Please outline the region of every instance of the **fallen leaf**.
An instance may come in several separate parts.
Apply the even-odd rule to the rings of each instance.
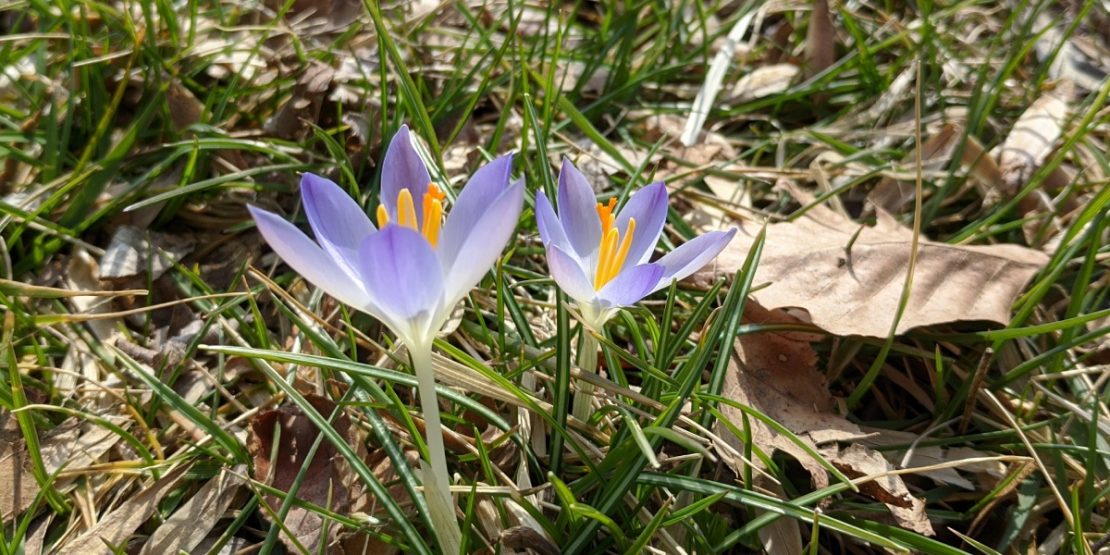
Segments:
[[[881,455],[855,442],[864,439],[866,435],[859,427],[835,413],[836,402],[827,388],[825,377],[817,368],[817,356],[810,345],[818,336],[801,332],[776,332],[759,331],[737,337],[733,359],[725,378],[722,395],[759,411],[789,430],[811,450],[821,452],[826,459],[851,478],[883,472],[892,468]],[[924,517],[924,501],[911,495],[899,476],[890,476],[860,487],[862,492],[887,504],[901,526],[926,534],[932,534],[931,524]],[[814,487],[823,488],[829,484],[827,470],[806,449],[761,421],[750,417],[749,422],[753,443],[769,454],[777,449],[795,458],[809,474]],[[748,302],[743,319],[745,323],[770,324],[798,323],[796,319],[782,311],[769,311],[755,303]],[[780,528],[775,535],[760,535],[765,544],[777,543],[787,551],[795,544],[786,537],[792,532]],[[743,412],[729,405],[720,408],[724,416],[736,426],[743,421]],[[722,424],[718,424],[718,433],[736,449],[742,448],[737,438]],[[847,449],[837,449],[837,442],[853,442]],[[882,470],[876,470],[881,461]]]
[[[810,15],[806,38],[805,63],[805,76],[809,78],[823,71],[834,64],[836,60],[836,54],[835,33],[829,11],[827,0],[814,0]]]
[[[280,138],[291,139],[301,139],[308,133],[308,123],[317,123],[323,101],[335,75],[335,69],[320,62],[313,62],[299,78],[291,96],[273,117],[264,124],[264,130]]]
[[[7,521],[11,518],[20,514],[32,504],[40,489],[31,469],[22,438],[15,420],[8,411],[0,410],[0,521]]]
[[[182,132],[192,125],[199,122],[203,113],[204,106],[189,89],[185,88],[179,81],[173,80],[165,93],[173,126],[176,131]]]
[[[300,499],[340,513],[348,513],[351,503],[351,492],[343,476],[343,458],[327,439],[323,439],[312,460],[306,460],[311,448],[321,433],[306,415],[296,405],[287,405],[275,410],[260,413],[251,423],[251,431],[248,446],[254,460],[254,478],[287,493],[307,461],[308,469],[296,495]],[[283,531],[280,537],[291,551],[297,550],[297,542],[314,553],[323,545],[324,549],[333,549],[341,527],[333,523],[325,529],[325,521],[317,512],[293,505],[283,520],[284,528],[296,536],[295,543]],[[336,410],[336,405],[326,398],[309,394],[306,398],[321,415],[327,418]],[[341,437],[347,437],[352,432],[349,417],[341,413],[332,421],[332,426]],[[283,500],[276,495],[265,495],[264,500],[274,512],[281,507]],[[274,440],[280,440],[275,450]]]
[[[925,512],[925,501],[910,494],[909,490],[898,475],[889,475],[862,483],[859,487],[861,493],[885,504],[901,527],[926,535],[935,535],[934,530]],[[854,479],[860,477],[881,474],[894,470],[893,466],[880,454],[858,444],[853,444],[843,449],[838,449],[834,446],[826,453],[834,465],[847,476]]]
[[[111,512],[99,519],[96,525],[57,550],[57,555],[88,555],[99,554],[110,555],[114,552],[111,546],[124,546],[140,525],[147,521],[166,497],[186,475],[190,465],[183,465],[164,475],[150,486],[144,488],[137,494],[129,498]]]
[[[859,427],[833,413],[835,402],[827,387],[825,377],[817,370],[817,356],[809,343],[821,337],[801,332],[758,332],[738,336],[721,394],[743,405],[752,407],[787,428],[813,450],[822,442],[851,440],[862,435]],[[827,470],[802,447],[773,428],[754,418],[749,418],[752,441],[767,452],[778,450],[791,455],[809,472],[816,488],[828,486]],[[797,323],[796,319],[782,311],[769,311],[755,302],[748,301],[742,320],[748,324],[786,324]],[[720,409],[729,421],[737,425],[743,421],[743,412],[727,404]],[[718,434],[733,443],[733,448],[742,449],[737,439],[722,425],[718,424]]]
[[[113,235],[108,247],[99,262],[100,271],[99,278],[115,280],[124,279],[142,275],[145,284],[148,271],[150,280],[155,280],[194,249],[195,244],[192,239],[181,235],[147,231],[131,226],[124,226],[117,229]]]
[[[121,437],[110,429],[93,421],[69,418],[44,435],[40,451],[47,474],[53,474],[64,467],[65,472],[81,471],[99,461],[114,446],[120,441]],[[123,416],[104,416],[105,419],[126,430],[131,422],[130,418]],[[63,481],[55,482],[55,487],[62,487]]]
[[[943,169],[948,165],[956,149],[964,137],[961,162],[970,171],[980,189],[986,195],[988,191],[999,190],[1003,185],[1001,171],[992,157],[986,154],[981,144],[972,136],[964,136],[963,127],[955,123],[948,123],[923,143],[921,149],[922,171],[934,171]],[[896,213],[913,200],[915,195],[915,184],[913,179],[900,178],[888,175],[870,192],[867,198],[870,203],[888,212]],[[908,168],[906,176],[915,175],[916,152],[910,152],[901,162],[902,166]]]
[[[763,286],[752,295],[767,308],[796,307],[807,311],[813,324],[836,335],[887,337],[900,301],[910,257],[912,231],[898,224],[888,213],[879,210],[877,226],[862,225],[822,205],[815,205],[797,220],[767,226],[766,240],[753,283]],[[895,332],[900,334],[918,327],[958,321],[989,321],[1004,324],[1009,323],[1012,302],[1048,259],[1044,253],[1016,245],[954,245],[921,239],[911,293]],[[732,276],[743,264],[757,231],[750,223],[739,222],[740,231],[713,264],[694,275],[694,282],[703,286],[722,276]],[[810,195],[791,191],[804,205]]]
[[[1070,83],[1064,82],[1055,89],[1047,92],[1037,99],[1019,118],[1004,141],[995,151],[1002,176],[1002,190],[997,191],[997,195],[984,200],[989,204],[1015,193],[1025,185],[1033,174],[1044,162],[1049,154],[1054,150],[1056,142],[1061,136],[1064,123],[1068,113],[1068,102],[1072,89]]]
[[[94,292],[102,290],[100,279],[100,269],[98,264],[84,248],[77,248],[69,259],[66,268],[66,284],[68,289],[76,291],[85,291]],[[111,299],[92,296],[74,296],[70,300],[76,313],[91,314],[100,314],[112,312]],[[97,338],[102,341],[108,340],[114,332],[117,318],[91,319],[86,323]]]
[[[225,469],[207,482],[154,531],[143,546],[140,555],[155,555],[165,553],[192,553],[194,548],[202,542],[228,509],[243,484],[239,476],[246,470],[244,465],[233,470]]]
[[[1039,35],[1034,45],[1035,54],[1042,63],[1054,55],[1048,70],[1049,77],[1053,79],[1066,79],[1089,91],[1097,91],[1108,74],[1106,68],[1110,66],[1110,56],[1093,41],[1088,42],[1076,34],[1065,38],[1064,25],[1055,25],[1052,16],[1043,11],[1037,18],[1037,27],[1045,29]]]
[[[800,72],[800,68],[794,64],[781,63],[758,67],[738,80],[732,91],[731,100],[741,102],[778,94],[788,89],[791,84]]]

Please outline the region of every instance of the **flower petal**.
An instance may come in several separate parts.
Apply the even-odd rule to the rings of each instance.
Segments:
[[[537,224],[544,246],[552,245],[558,246],[566,252],[572,249],[564,229],[545,193],[541,190],[537,191],[535,199],[535,212]]]
[[[581,303],[591,303],[596,299],[597,295],[590,279],[576,258],[559,247],[552,245],[547,248],[547,255],[549,270],[552,276],[561,289],[572,298]]]
[[[408,188],[418,208],[431,180],[428,169],[414,147],[410,131],[407,125],[402,125],[389,144],[382,163],[381,186],[381,201],[386,207],[392,222],[397,220],[396,203],[401,189]],[[422,212],[417,210],[417,220],[422,226]]]
[[[487,210],[473,223],[471,229],[458,229],[458,234],[465,238],[454,254],[453,261],[443,263],[443,267],[448,269],[446,273],[446,298],[452,306],[480,281],[497,260],[517,225],[523,201],[524,187],[522,179],[513,184],[486,206]],[[442,250],[441,257],[450,255],[446,250]]]
[[[653,292],[664,273],[664,267],[654,263],[649,263],[631,267],[623,271],[606,284],[599,293],[600,298],[613,306],[631,306]]]
[[[306,214],[317,241],[333,258],[345,264],[349,274],[358,277],[358,249],[362,241],[376,230],[366,214],[351,197],[336,184],[328,179],[306,172],[301,178],[301,195]]]
[[[696,271],[711,261],[724,249],[738,231],[734,228],[728,231],[713,231],[697,237],[681,245],[655,262],[664,267],[665,271],[656,287],[656,290],[669,286],[672,281],[683,279]]]
[[[568,159],[564,158],[559,177],[558,190],[558,213],[571,245],[580,259],[589,259],[599,248],[601,237],[601,225],[596,208],[597,201],[594,193],[586,179]]]
[[[376,316],[376,306],[357,279],[346,272],[343,266],[293,225],[274,213],[248,205],[248,209],[255,221],[259,232],[278,256],[307,280],[340,301],[353,307]]]
[[[411,320],[433,313],[439,308],[443,298],[443,281],[440,263],[432,247],[420,233],[414,230],[396,225],[389,225],[365,239],[360,247],[360,266],[367,291],[378,303],[386,314],[396,319]],[[395,329],[399,335],[407,335],[404,331]]]
[[[636,231],[625,262],[626,266],[641,264],[650,258],[661,234],[667,217],[668,201],[668,193],[664,182],[656,182],[633,193],[617,216],[615,223],[623,238],[630,217],[636,219]]]
[[[471,234],[480,227],[480,223],[491,210],[494,203],[509,186],[512,161],[512,155],[504,155],[477,169],[462,190],[449,212],[440,235],[438,250],[444,267],[449,269],[453,264],[456,256]]]

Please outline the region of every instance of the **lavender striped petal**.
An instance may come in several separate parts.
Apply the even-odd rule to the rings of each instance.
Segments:
[[[457,233],[465,237],[450,265],[445,261],[442,266],[447,269],[445,280],[445,296],[449,305],[453,305],[480,281],[497,260],[516,227],[522,206],[524,190],[523,181],[518,181],[504,191],[488,205],[484,214],[468,229],[458,229]],[[446,255],[441,246],[441,256]]]
[[[358,277],[358,249],[362,241],[376,230],[366,214],[351,197],[332,181],[310,173],[302,175],[300,190],[305,211],[318,243],[335,259],[344,264],[349,274]]]
[[[653,292],[664,272],[663,265],[649,263],[628,268],[619,274],[603,287],[598,296],[610,306],[631,306]]]
[[[356,278],[345,271],[344,267],[297,228],[276,214],[251,206],[247,207],[256,223],[259,232],[278,256],[307,280],[340,301],[377,317],[378,313],[376,306]]]
[[[596,299],[597,295],[590,279],[575,257],[557,246],[553,245],[547,248],[547,255],[549,270],[552,276],[561,289],[572,298],[581,303],[590,303]]]
[[[436,254],[425,238],[417,231],[396,225],[390,225],[365,239],[360,248],[360,266],[367,291],[378,303],[386,314],[396,320],[410,320],[433,313],[439,308],[443,298],[443,283],[442,270]],[[402,330],[393,330],[401,336],[408,335]]]
[[[382,164],[381,187],[381,202],[385,205],[391,220],[395,222],[397,215],[396,202],[401,189],[409,188],[417,208],[416,213],[419,224],[422,225],[422,212],[419,208],[431,178],[426,166],[415,150],[411,134],[407,125],[402,125],[389,144]]]
[[[596,209],[596,196],[586,179],[568,159],[564,158],[559,177],[558,192],[558,214],[571,245],[580,259],[588,259],[598,250],[601,237],[601,224]]]
[[[667,217],[668,193],[664,182],[657,182],[640,189],[634,193],[622,208],[616,218],[615,223],[623,238],[630,217],[636,219],[636,231],[625,264],[627,266],[637,265],[647,261],[651,256],[662,232]]]
[[[540,189],[536,194],[535,201],[535,210],[537,225],[543,242],[545,246],[555,245],[568,252],[572,250],[565,231],[545,193]]]
[[[683,244],[655,262],[664,267],[665,271],[655,289],[657,290],[669,286],[672,281],[683,279],[707,264],[711,261],[724,249],[738,231],[734,228],[728,231],[713,231],[697,237]]]
[[[492,209],[494,204],[509,186],[512,161],[512,155],[504,155],[477,169],[464,187],[450,210],[440,235],[438,250],[444,267],[449,268],[453,265],[456,257],[473,232],[481,229],[480,223]]]

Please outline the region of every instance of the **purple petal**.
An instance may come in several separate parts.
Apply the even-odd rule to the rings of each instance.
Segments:
[[[369,296],[354,276],[348,273],[342,265],[294,226],[276,214],[248,205],[248,209],[255,221],[259,232],[278,256],[308,281],[342,302],[363,311],[376,315],[376,309]]]
[[[613,306],[631,306],[653,292],[664,273],[664,267],[654,263],[650,263],[631,267],[621,272],[602,288],[599,294],[602,300],[606,301]]]
[[[450,263],[443,263],[443,267],[448,269],[446,276],[446,298],[452,305],[474,287],[489,270],[497,260],[516,227],[522,206],[524,190],[523,181],[518,181],[505,190],[487,206],[484,214],[468,229],[461,229],[457,232],[465,238]],[[441,246],[441,256],[449,255]]]
[[[512,155],[505,155],[494,160],[478,169],[469,180],[452,206],[440,234],[438,249],[445,268],[450,268],[460,250],[475,229],[480,229],[480,222],[491,210],[494,203],[509,187],[512,161]]]
[[[365,213],[351,197],[332,181],[310,173],[302,175],[301,186],[302,201],[309,221],[318,243],[334,258],[345,264],[350,275],[358,275],[358,249],[362,241],[376,230]]]
[[[415,150],[408,126],[402,125],[389,144],[382,164],[381,185],[381,202],[385,205],[391,219],[395,222],[397,215],[396,204],[399,192],[405,188],[410,189],[416,208],[418,222],[422,226],[422,212],[419,208],[431,178],[426,166]]]
[[[667,288],[672,281],[683,279],[696,271],[711,261],[724,249],[738,231],[734,228],[728,231],[713,231],[697,237],[683,244],[655,262],[664,267],[665,271],[655,289]]]
[[[558,185],[558,214],[570,243],[580,259],[587,259],[599,248],[601,237],[601,224],[596,209],[597,201],[592,189],[586,179],[568,159],[564,158]]]
[[[549,270],[552,276],[561,289],[572,298],[581,303],[590,303],[598,297],[590,277],[588,277],[585,270],[574,256],[566,252],[557,246],[553,245],[547,248],[547,255]]]
[[[550,202],[542,190],[538,190],[535,199],[535,211],[537,224],[544,246],[556,245],[565,251],[572,249],[570,245],[565,231]]]
[[[360,266],[367,291],[388,315],[400,319],[411,319],[435,311],[443,299],[443,285],[442,270],[438,259],[431,246],[422,235],[414,230],[396,225],[390,225],[366,238],[360,248]],[[404,335],[399,329],[394,332]]]
[[[664,182],[656,182],[633,193],[617,216],[615,223],[623,238],[629,218],[636,218],[636,231],[625,262],[626,266],[640,264],[649,259],[662,232],[667,217],[668,195]]]

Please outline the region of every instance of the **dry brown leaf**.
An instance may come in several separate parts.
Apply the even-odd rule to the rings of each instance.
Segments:
[[[139,526],[148,520],[168,493],[173,490],[184,477],[191,465],[183,465],[164,475],[153,484],[128,499],[117,508],[100,519],[94,527],[62,546],[55,552],[59,555],[91,555],[98,554],[111,555],[114,551],[108,546],[123,546]]]
[[[831,19],[827,0],[814,0],[812,10],[810,14],[806,40],[805,62],[804,66],[806,78],[811,77],[823,71],[834,64],[836,60],[835,30]]]
[[[796,307],[806,310],[815,325],[836,335],[887,336],[899,304],[910,256],[912,232],[895,221],[889,214],[880,210],[876,227],[859,224],[819,204],[795,221],[770,225],[754,282],[759,285],[767,284],[752,295],[767,308]],[[900,334],[917,327],[957,321],[987,321],[1008,324],[1012,303],[1032,276],[1048,261],[1044,253],[1015,245],[966,246],[940,243],[922,239],[910,297],[895,332]],[[733,275],[743,264],[758,229],[740,222],[741,231],[713,264],[694,276],[694,282],[704,285],[720,277]],[[807,195],[796,191],[791,193],[805,204]]]
[[[7,411],[0,410],[0,521],[7,521],[27,509],[34,500],[40,489],[29,465],[23,441],[14,417]]]
[[[836,442],[860,441],[866,436],[858,427],[835,413],[836,402],[827,388],[825,377],[816,367],[817,357],[810,344],[820,336],[798,332],[758,332],[737,337],[734,356],[724,382],[723,395],[759,411],[790,430],[811,449],[816,450],[823,444],[832,444],[823,450],[826,459],[851,478],[890,470],[889,463],[878,453],[854,443],[846,450],[837,449]],[[932,529],[924,515],[924,502],[910,495],[900,477],[892,476],[860,488],[863,492],[889,505],[900,526],[931,535]],[[801,446],[758,420],[749,419],[753,443],[769,453],[776,449],[791,455],[807,470],[816,489],[828,485],[828,471]],[[756,303],[748,302],[743,319],[745,323],[772,324],[798,323],[796,319],[781,311],[768,311]],[[787,529],[779,529],[775,535],[760,535],[765,544],[777,543],[787,551],[791,550]],[[727,419],[735,424],[744,420],[742,411],[725,405],[721,410]],[[739,441],[722,425],[718,424],[718,433],[739,450]],[[881,461],[883,470],[874,470]]]
[[[121,437],[106,427],[94,422],[70,418],[49,431],[42,440],[41,453],[47,473],[52,474],[63,468],[67,471],[79,471],[96,463],[114,446],[120,441]],[[104,416],[105,419],[124,429],[129,427],[131,420],[124,416]],[[59,488],[61,480],[54,485]]]
[[[1034,45],[1034,50],[1038,59],[1043,62],[1053,58],[1047,74],[1053,79],[1066,79],[1089,91],[1097,91],[1108,74],[1106,67],[1110,67],[1110,56],[1098,40],[1087,40],[1077,34],[1065,38],[1064,25],[1055,25],[1052,16],[1046,12],[1042,12],[1037,19],[1037,28],[1044,28],[1044,32],[1040,34]]]
[[[144,284],[149,270],[151,280],[155,280],[194,249],[195,242],[186,235],[152,232],[129,226],[122,226],[116,230],[104,254],[100,259],[100,279],[110,279],[117,280],[142,275]]]
[[[165,93],[172,123],[175,130],[181,132],[200,120],[204,109],[203,105],[190,90],[186,88],[177,80],[173,80]]]
[[[156,555],[166,553],[192,553],[194,548],[202,542],[217,523],[223,516],[243,484],[240,476],[246,469],[244,465],[233,470],[225,469],[217,476],[210,479],[187,501],[183,504],[148,538],[139,555]]]
[[[85,249],[77,248],[69,259],[66,269],[66,284],[68,289],[79,291],[102,291],[99,265]],[[111,299],[92,296],[78,296],[70,299],[76,313],[98,314],[112,312]],[[107,341],[114,332],[114,328],[118,319],[95,319],[86,323],[100,341]]]
[[[981,144],[973,136],[967,136],[963,146],[961,161],[964,166],[968,167],[983,191],[999,190],[1002,186],[1002,176],[1000,170],[992,157],[986,154]],[[963,127],[954,123],[948,123],[937,133],[931,136],[922,146],[921,158],[924,171],[939,170],[947,166],[963,134]],[[896,213],[915,198],[915,184],[911,181],[886,175],[868,196],[868,201],[887,212]],[[911,152],[902,161],[903,166],[912,168],[916,160],[916,152]]]
[[[926,515],[924,500],[912,495],[900,477],[892,475],[865,482],[859,486],[860,492],[886,505],[897,523],[903,527],[925,535],[934,535],[934,530]],[[854,479],[888,472],[895,469],[881,454],[857,444],[853,444],[844,449],[831,448],[827,454],[833,464],[847,476]]]
[[[323,101],[335,75],[335,69],[320,62],[313,62],[299,78],[292,94],[278,112],[265,123],[264,130],[278,137],[288,139],[302,139],[308,132],[307,122],[315,123],[318,119]]]
[[[819,442],[851,440],[862,435],[858,426],[832,413],[836,403],[827,389],[825,377],[816,369],[817,357],[809,343],[820,338],[811,334],[795,332],[782,333],[758,332],[737,337],[735,352],[724,382],[722,395],[758,410],[787,428],[814,449]],[[766,451],[780,450],[793,456],[810,474],[816,488],[828,485],[827,471],[807,451],[790,439],[758,420],[750,419],[753,442]],[[745,323],[768,324],[798,323],[796,319],[781,311],[769,311],[749,300],[743,318]],[[721,411],[730,422],[743,422],[743,412],[730,406],[723,406]],[[741,449],[739,442],[723,425],[719,425],[718,434],[734,443],[733,447]]]
[[[995,151],[1002,176],[1002,188],[996,195],[984,200],[989,204],[1005,196],[1014,194],[1025,185],[1033,174],[1044,162],[1049,154],[1054,150],[1056,141],[1060,138],[1068,111],[1068,100],[1071,95],[1072,85],[1065,81],[1054,90],[1048,91],[1035,101],[1018,119],[1006,139]]]
[[[254,459],[254,478],[283,491],[288,492],[305,463],[310,450],[321,433],[306,415],[295,405],[287,405],[275,410],[260,413],[252,422],[248,447]],[[308,466],[308,470],[297,493],[298,498],[340,513],[349,512],[351,503],[351,492],[344,478],[343,458],[329,441],[324,439]],[[340,526],[328,526],[326,538],[323,518],[316,512],[292,505],[283,522],[285,529],[293,533],[300,544],[314,553],[322,541],[327,549],[335,549]],[[306,398],[321,415],[327,418],[335,411],[336,405],[326,398],[309,394]],[[341,437],[348,437],[351,431],[351,422],[345,414],[340,414],[333,421],[332,426]],[[282,506],[282,499],[273,495],[266,495],[264,500],[275,512]],[[290,550],[297,550],[296,544],[282,531],[282,540]],[[274,440],[280,441],[275,449]]]
[[[804,548],[802,541],[802,529],[798,520],[791,518],[778,518],[769,524],[760,528],[758,534],[766,555],[795,555],[803,552]],[[781,499],[785,499],[787,494],[782,487],[761,476],[756,478],[757,486]],[[757,511],[758,514],[763,511]]]
[[[920,437],[912,433],[886,429],[864,428],[869,434],[858,442],[869,447],[883,447],[882,454],[893,464],[900,467],[905,459],[906,468],[927,467],[958,460],[987,458],[998,454],[961,447],[949,448],[933,445],[917,445],[910,452],[906,461],[907,449],[890,449],[896,445],[909,446]],[[1005,475],[1006,466],[1000,462],[976,462],[966,464],[958,468],[937,468],[917,473],[935,481],[970,491],[976,491],[976,485],[960,472],[985,475],[990,477],[989,488]]]
[[[793,64],[782,63],[758,67],[739,79],[733,89],[731,96],[732,100],[741,102],[773,95],[786,91],[800,72],[800,68]]]

